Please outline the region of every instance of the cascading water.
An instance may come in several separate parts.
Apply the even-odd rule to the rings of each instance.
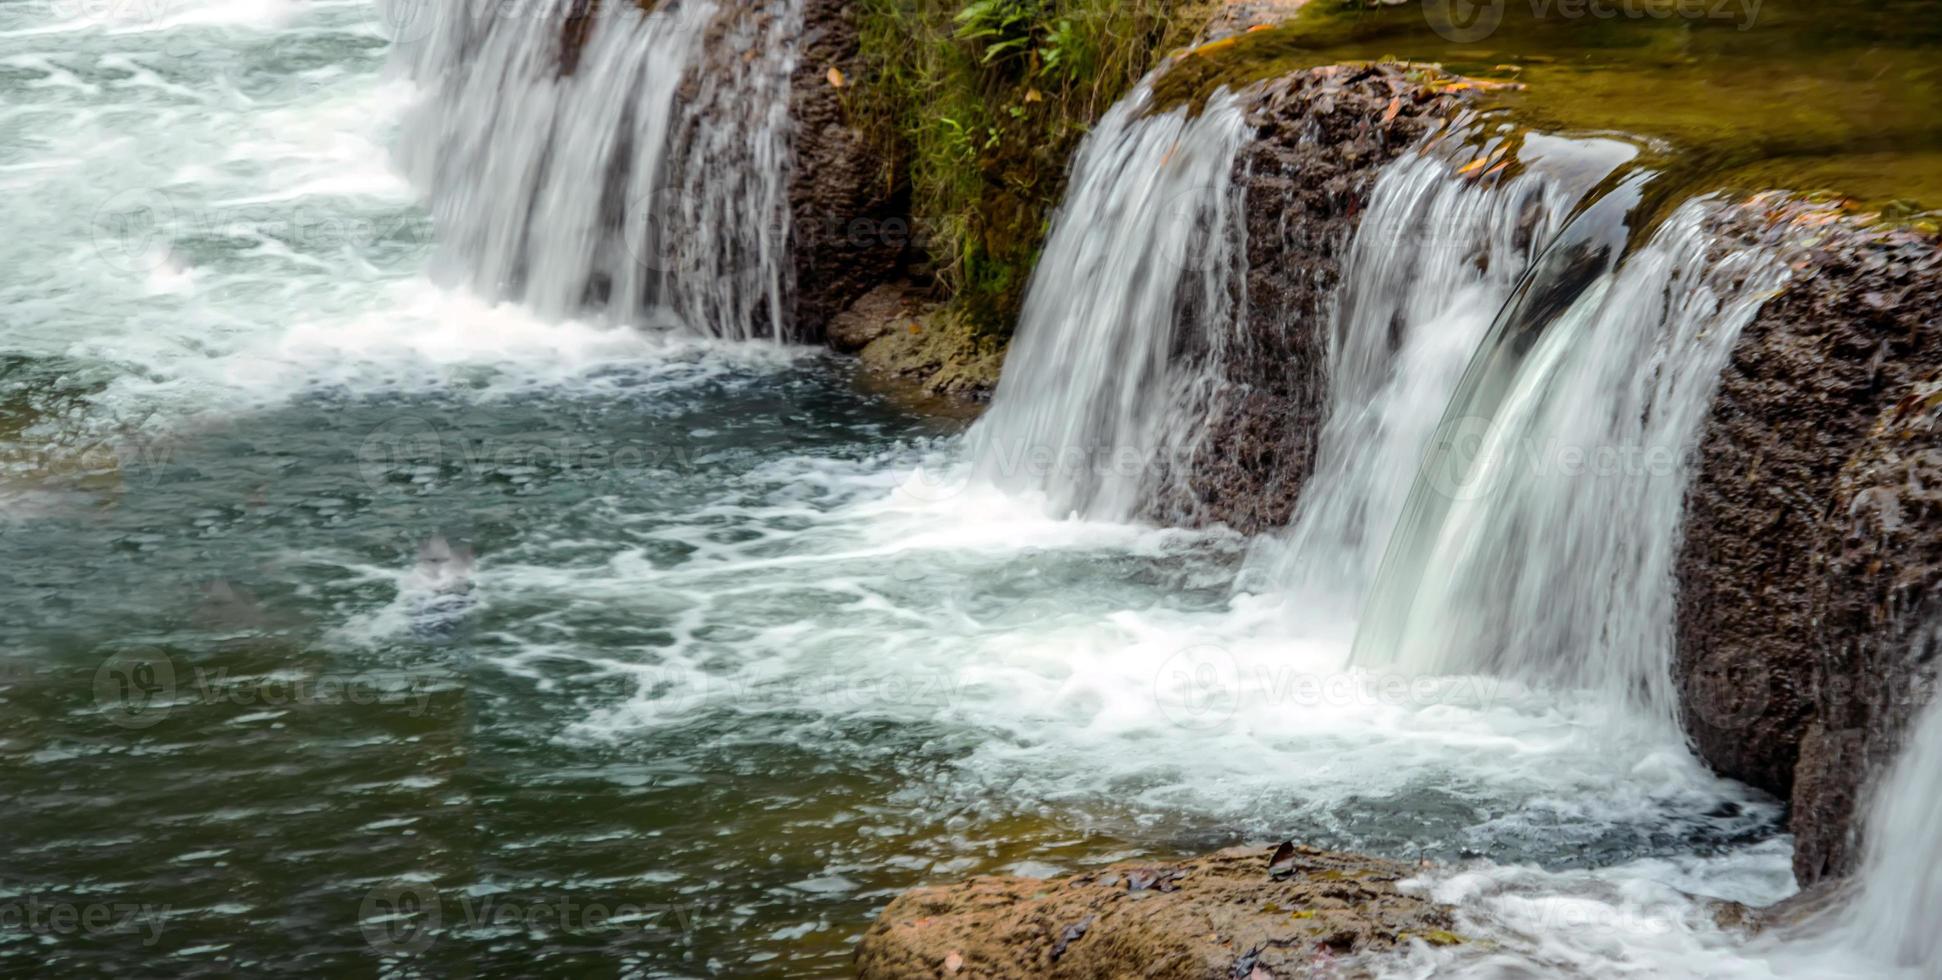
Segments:
[[[1043,493],[1049,513],[1112,520],[1133,518],[1146,498],[1147,483],[1190,454],[1239,308],[1244,243],[1233,163],[1248,133],[1240,98],[1222,91],[1195,116],[1185,107],[1150,115],[1153,91],[1144,83],[1104,117],[1076,156],[1069,192],[1037,268],[991,410],[971,433],[976,476],[1010,490]]]
[[[787,335],[790,293],[788,183],[790,171],[788,89],[802,23],[799,0],[778,0],[764,8],[723,10],[705,0],[676,0],[647,13],[631,4],[550,3],[531,18],[492,0],[445,0],[428,12],[416,40],[401,39],[396,57],[430,94],[407,122],[399,156],[426,194],[440,232],[439,272],[491,297],[521,300],[543,316],[562,319],[593,307],[615,322],[678,327],[732,339]],[[586,16],[584,45],[570,74],[562,72],[566,23]]]
[[[1477,184],[1453,176],[1465,151],[1495,152],[1494,142],[1473,147],[1460,125],[1433,150],[1409,152],[1381,172],[1349,249],[1328,335],[1329,414],[1320,438],[1317,465],[1287,536],[1261,540],[1250,556],[1246,583],[1261,590],[1287,589],[1302,597],[1306,611],[1334,601],[1351,617],[1376,569],[1438,416],[1455,389],[1470,355],[1539,250],[1555,235],[1573,206],[1598,182],[1637,152],[1628,144],[1607,140],[1568,140],[1529,133],[1514,154],[1521,175],[1501,184]]]
[[[1552,248],[1480,349],[1439,427],[1395,534],[1354,648],[1357,663],[1395,662],[1415,671],[1485,672],[1610,692],[1669,716],[1673,562],[1686,482],[1685,459],[1734,338],[1785,276],[1784,266],[1759,248],[1721,250],[1706,228],[1707,202],[1688,203],[1671,215],[1645,246],[1622,259],[1643,180],[1632,179],[1587,210]]]
[[[1942,832],[1935,820],[1935,802],[1942,797],[1942,706],[1931,704],[1923,712],[1902,754],[1876,793],[1866,825],[1866,854],[1860,874],[1861,891],[1846,912],[1846,938],[1855,948],[1906,966],[1922,968],[1932,977],[1942,970],[1942,890]]]

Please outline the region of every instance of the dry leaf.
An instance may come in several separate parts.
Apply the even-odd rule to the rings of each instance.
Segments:
[[[1388,104],[1381,119],[1382,124],[1388,124],[1394,121],[1400,111],[1401,103],[1400,96],[1392,97]]]
[[[826,77],[830,85],[835,88],[842,88],[846,85],[846,80],[844,75],[839,68],[831,66],[828,70]]]

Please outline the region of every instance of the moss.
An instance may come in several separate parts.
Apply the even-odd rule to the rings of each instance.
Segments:
[[[1500,25],[1475,41],[1455,41],[1432,30],[1420,5],[1369,4],[1361,0],[1312,0],[1299,16],[1277,27],[1199,50],[1167,73],[1159,95],[1162,102],[1199,101],[1220,86],[1238,87],[1316,65],[1384,60],[1432,63],[1489,88],[1484,104],[1509,110],[1519,124],[1550,133],[1627,133],[1647,140],[1688,192],[1784,188],[1799,191],[1829,190],[1866,208],[1893,208],[1910,220],[1935,220],[1920,209],[1942,206],[1942,72],[1933,55],[1942,42],[1942,21],[1922,7],[1865,0],[1762,0],[1761,4],[1705,2],[1702,17],[1566,16],[1557,5],[1505,4]]]
[[[1089,127],[1167,51],[1188,41],[1214,4],[1176,0],[1130,5],[1121,0],[863,0],[857,8],[861,71],[845,88],[848,111],[881,151],[885,184],[909,186],[912,212],[936,277],[953,297],[954,312],[981,335],[1008,335],[1054,210],[1062,194],[1070,158]]]

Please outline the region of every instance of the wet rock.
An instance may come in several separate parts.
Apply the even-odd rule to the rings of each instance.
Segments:
[[[907,283],[895,282],[876,287],[830,321],[826,341],[838,351],[857,354],[866,377],[912,407],[934,414],[959,417],[976,411],[988,402],[1002,368],[1003,348],[997,341],[977,335],[947,311],[946,305]]]
[[[1296,15],[1309,0],[1224,0],[1199,39],[1200,44],[1229,37],[1250,31],[1274,26],[1284,22]]]
[[[857,75],[859,44],[852,3],[847,0],[803,0],[804,31],[791,87],[794,169],[789,188],[795,284],[795,336],[805,340],[821,340],[830,321],[870,290],[896,277],[911,239],[907,194],[883,181],[880,155],[846,114],[839,80]]]
[[[1247,534],[1285,526],[1312,468],[1327,407],[1327,335],[1331,302],[1353,230],[1381,168],[1457,111],[1465,95],[1440,90],[1436,83],[1451,78],[1427,67],[1390,64],[1321,67],[1289,75],[1268,85],[1249,115],[1258,135],[1238,159],[1235,173],[1247,196],[1246,320],[1227,360],[1226,382],[1207,413],[1207,434],[1184,482],[1161,478],[1159,485],[1174,488],[1151,503],[1148,516],[1161,522],[1188,525],[1224,523]]]
[[[1355,958],[1409,942],[1458,943],[1445,909],[1395,888],[1415,870],[1402,863],[1299,847],[1284,857],[1295,871],[1280,880],[1269,875],[1270,848],[1241,847],[1167,866],[1121,865],[1060,880],[990,877],[908,891],[891,902],[862,940],[856,957],[860,976],[874,980],[916,977],[1142,977],[1165,978],[1303,977],[1326,964],[1334,977],[1364,976]]]
[[[1933,595],[1942,561],[1941,462],[1931,398],[1934,366],[1942,362],[1942,254],[1935,242],[1798,200],[1764,195],[1738,210],[1726,229],[1738,242],[1778,244],[1794,270],[1791,282],[1765,305],[1737,342],[1694,460],[1678,574],[1675,671],[1684,722],[1700,755],[1719,771],[1791,800],[1790,827],[1798,837],[1795,871],[1803,886],[1851,871],[1858,856],[1851,824],[1867,779],[1890,758],[1927,687],[1929,644],[1919,633],[1936,620]]]

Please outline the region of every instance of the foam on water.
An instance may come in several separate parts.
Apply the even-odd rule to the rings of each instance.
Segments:
[[[972,438],[804,448],[809,432],[780,425],[794,442],[712,448],[609,493],[587,493],[556,514],[511,490],[479,497],[411,497],[412,504],[488,503],[505,538],[468,570],[463,596],[415,550],[391,564],[348,546],[331,521],[358,506],[396,506],[384,489],[358,483],[314,519],[268,522],[254,531],[291,549],[273,558],[320,574],[325,646],[381,653],[424,628],[478,631],[473,669],[534,684],[526,744],[615,747],[670,728],[729,745],[781,744],[817,753],[845,769],[896,770],[905,754],[940,757],[897,791],[914,802],[995,800],[1024,812],[1045,807],[1209,843],[1283,835],[1450,860],[1476,850],[1513,856],[1503,866],[1447,864],[1421,884],[1461,901],[1504,954],[1601,975],[1644,966],[1674,974],[1759,968],[1678,889],[1763,901],[1786,893],[1784,840],[1745,846],[1773,826],[1777,805],[1706,773],[1676,738],[1591,691],[1560,691],[1464,672],[1432,677],[1349,661],[1350,622],[1304,612],[1292,595],[1234,591],[1248,541],[1124,523],[1135,487],[992,482]],[[5,351],[93,382],[76,414],[47,410],[43,428],[155,413],[183,418],[306,410],[323,393],[408,414],[450,404],[481,415],[530,399],[536,419],[594,404],[639,425],[689,408],[688,436],[746,422],[711,410],[723,387],[796,384],[815,355],[617,330],[540,304],[510,305],[432,283],[430,223],[387,154],[403,111],[422,92],[380,75],[382,23],[360,5],[207,4],[100,33],[94,14],[51,21],[41,7],[0,10],[0,56],[22,76],[0,118],[21,134],[0,150],[0,176],[21,218],[0,249],[10,322]],[[1038,319],[1020,336],[1020,371],[1056,370],[1074,320],[1112,313],[1121,363],[1074,380],[1115,409],[1015,418],[1029,441],[1162,448],[1184,434],[1156,406],[1199,382],[1164,362],[1180,306],[1228,311],[1237,109],[1217,99],[1206,115],[1134,119],[1125,106],[1091,140],[1055,243],[1064,250],[1033,290]],[[1399,213],[1470,213],[1509,268],[1527,247],[1505,236],[1535,206],[1551,221],[1576,185],[1527,183],[1497,195],[1442,188],[1419,156],[1383,178]],[[1412,345],[1434,325],[1472,333],[1507,273],[1452,282],[1451,309],[1411,294]],[[625,4],[607,6],[580,72],[645,67],[615,39],[640,39],[647,20]],[[1476,947],[1414,952],[1398,971],[1496,969]],[[1663,921],[1667,929],[1587,936],[1560,909]],[[772,295],[755,288],[708,316],[722,322],[773,316]],[[303,433],[286,428],[261,458],[281,461]],[[314,448],[326,470],[359,446]],[[1002,398],[1038,382],[1008,372]],[[1387,428],[1401,453],[1421,435]],[[698,16],[700,5],[682,4],[655,17]],[[1536,869],[1537,859],[1600,870]]]

